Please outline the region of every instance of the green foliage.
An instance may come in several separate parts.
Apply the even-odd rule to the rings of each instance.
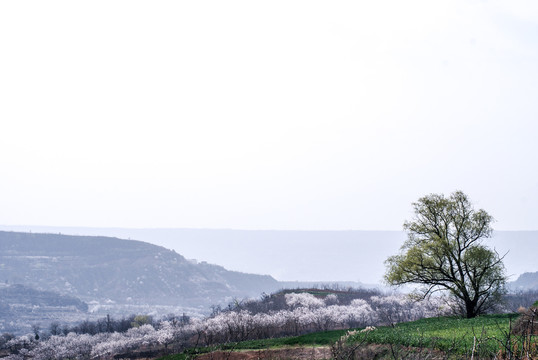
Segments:
[[[382,327],[367,333],[360,333],[351,339],[351,341],[381,344],[390,344],[422,348],[432,348],[454,354],[467,354],[471,352],[474,346],[484,354],[492,354],[499,350],[499,341],[505,337],[509,330],[510,320],[518,316],[514,314],[503,314],[501,315],[486,315],[470,319],[458,317],[447,317],[423,319],[412,322],[398,324],[394,327]]]
[[[538,300],[535,302],[534,302],[532,306],[534,307],[538,307]]]
[[[461,192],[456,192],[446,198],[442,195],[433,194],[423,197],[413,204],[415,216],[413,220],[405,223],[404,227],[408,233],[408,238],[402,247],[401,253],[386,259],[387,270],[385,279],[388,284],[397,285],[412,283],[423,285],[422,292],[423,297],[437,290],[448,291],[459,306],[462,313],[470,318],[486,312],[498,303],[503,293],[506,280],[502,260],[497,253],[481,244],[482,239],[491,236],[492,230],[490,224],[494,219],[484,210],[474,210],[467,196]]]
[[[148,315],[137,315],[133,320],[133,322],[131,322],[131,327],[139,327],[143,325],[150,324],[153,322],[152,317]]]

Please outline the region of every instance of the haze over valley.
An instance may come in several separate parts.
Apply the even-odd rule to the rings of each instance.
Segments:
[[[217,229],[144,229],[35,226],[0,226],[0,230],[11,231],[38,232],[75,235],[110,236],[125,239],[141,240],[173,250],[189,259],[223,266],[227,269],[248,273],[267,274],[280,281],[340,282],[345,281],[380,286],[385,269],[384,261],[389,256],[398,252],[406,237],[405,231],[268,231]],[[502,255],[506,254],[504,262],[512,281],[525,272],[538,271],[535,256],[538,251],[538,231],[496,231],[491,239],[484,240],[486,244],[495,249]]]

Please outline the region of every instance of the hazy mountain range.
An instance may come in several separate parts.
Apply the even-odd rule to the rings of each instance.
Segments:
[[[25,231],[82,235],[112,236],[125,239],[134,239],[144,241],[174,250],[188,259],[196,259],[223,266],[227,269],[248,273],[267,274],[281,281],[306,281],[323,282],[350,281],[371,284],[380,284],[385,270],[384,262],[388,256],[396,254],[406,238],[404,231],[293,231],[206,229],[145,229],[24,226],[0,226],[0,230]],[[538,231],[495,231],[493,238],[485,240],[485,244],[496,249],[501,254],[506,254],[504,261],[511,282],[523,273],[538,271],[536,256],[538,252]]]
[[[180,304],[184,306],[205,307],[234,297],[257,296],[262,292],[276,290],[279,286],[278,282],[270,276],[249,274],[227,270],[220,266],[190,261],[173,251],[162,247],[140,241],[124,240],[108,237],[72,236],[66,235],[4,232],[0,232],[0,281],[9,284],[22,284],[40,290],[52,291],[76,297],[87,302],[96,301],[112,301],[116,303],[174,305]]]
[[[538,291],[538,272],[527,272],[529,273],[524,273],[519,276],[517,280],[510,283],[509,284],[510,289],[514,291],[518,291],[520,290],[524,291],[529,290],[534,290]]]

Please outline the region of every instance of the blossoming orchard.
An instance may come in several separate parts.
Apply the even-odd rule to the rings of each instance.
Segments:
[[[450,310],[441,298],[431,298],[427,301],[414,301],[404,295],[359,294],[356,298],[339,294],[314,295],[308,292],[289,292],[279,296],[267,296],[264,300],[242,302],[225,310],[217,310],[208,318],[167,319],[151,324],[138,325],[123,332],[118,331],[89,334],[70,332],[64,335],[56,335],[42,336],[38,341],[33,334],[13,338],[2,346],[11,354],[5,358],[11,360],[20,360],[30,358],[38,360],[74,358],[85,359],[107,359],[119,354],[134,352],[163,353],[180,351],[189,348],[236,342],[245,340],[297,335],[316,331],[365,327],[393,323],[446,314]]]

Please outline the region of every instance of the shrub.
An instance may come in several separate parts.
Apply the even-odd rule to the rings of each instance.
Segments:
[[[518,335],[538,335],[538,307],[532,306],[528,309],[522,308],[518,311],[521,315],[517,320],[512,330],[512,333]]]

